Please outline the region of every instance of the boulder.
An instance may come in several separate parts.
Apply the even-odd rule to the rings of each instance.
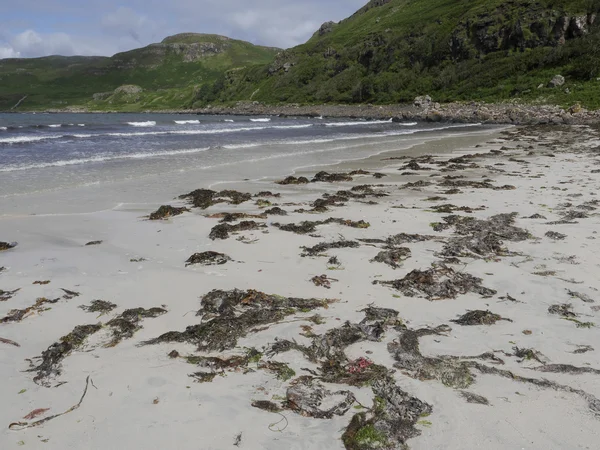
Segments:
[[[560,75],[557,75],[552,78],[549,83],[549,87],[555,88],[556,87],[562,86],[565,84],[565,80],[564,76]]]
[[[424,95],[426,96],[419,96],[415,98],[414,102],[414,106],[422,108],[427,108],[431,106],[433,100],[432,99],[429,95]]]
[[[335,24],[334,22],[330,21],[323,24],[322,24],[318,31],[319,36],[322,36],[331,32],[332,31]]]

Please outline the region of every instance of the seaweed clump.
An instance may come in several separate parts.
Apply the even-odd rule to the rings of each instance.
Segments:
[[[393,248],[395,249],[382,251],[370,262],[377,262],[386,264],[390,266],[395,269],[403,262],[411,257],[411,250],[406,247]]]
[[[213,227],[209,235],[209,239],[215,240],[219,239],[224,240],[229,238],[229,233],[234,233],[242,231],[250,231],[257,230],[263,228],[267,228],[265,224],[252,221],[243,221],[239,223],[234,225],[226,223],[219,224]]]
[[[0,323],[21,322],[25,318],[32,313],[40,313],[46,310],[43,305],[50,304],[56,304],[61,298],[53,299],[48,299],[43,297],[37,299],[34,305],[23,309],[14,309],[10,311],[6,316],[0,319]]]
[[[320,256],[325,252],[331,249],[352,248],[356,248],[360,247],[360,243],[356,241],[341,240],[337,241],[328,243],[324,242],[316,245],[312,247],[300,247],[304,250],[301,255],[303,257],[311,256],[309,257]]]
[[[292,382],[288,388],[286,394],[286,407],[291,410],[306,417],[310,417],[320,419],[331,419],[334,415],[343,416],[352,406],[356,401],[354,394],[347,390],[342,390],[334,392],[329,391],[320,383],[310,376],[302,376]]]
[[[112,330],[111,340],[104,346],[108,348],[113,347],[119,344],[122,340],[131,338],[136,332],[142,328],[140,322],[146,318],[155,318],[167,313],[167,310],[160,308],[153,308],[149,309],[139,308],[135,308],[126,310],[115,318],[107,322],[106,326]]]
[[[293,176],[288,176],[288,177],[281,181],[277,181],[276,184],[283,185],[300,185],[307,184],[310,182],[308,178],[304,177],[299,177],[297,178]]]
[[[330,173],[322,171],[316,174],[312,180],[312,182],[326,182],[330,183],[337,182],[351,181],[354,179],[350,175],[341,173]]]
[[[20,289],[18,289],[11,291],[5,291],[0,289],[0,302],[3,302],[8,300],[12,298]]]
[[[266,215],[270,215],[285,216],[288,214],[286,211],[279,207],[273,207],[273,208],[266,210],[265,213]]]
[[[223,265],[232,260],[233,259],[224,254],[213,251],[209,251],[201,253],[197,253],[189,257],[186,263],[186,267],[192,265],[200,264],[205,266],[218,265]]]
[[[470,311],[456,319],[450,321],[463,326],[491,325],[493,325],[499,321],[503,321],[501,320],[512,322],[512,320],[504,318],[497,314],[495,314],[490,311],[474,310],[476,311]]]
[[[297,234],[307,234],[314,233],[319,225],[325,225],[333,223],[354,228],[365,229],[370,227],[369,223],[362,220],[358,221],[354,221],[337,218],[330,218],[324,221],[304,221],[298,224],[283,224],[275,223],[272,225],[283,231],[293,232]]]
[[[14,248],[18,244],[14,243],[0,242],[0,251],[5,251]]]
[[[149,215],[149,220],[155,221],[158,220],[162,220],[177,216],[189,211],[189,209],[185,207],[175,207],[168,205],[163,205],[158,208],[158,210],[154,212]]]
[[[84,344],[87,338],[97,332],[103,327],[100,323],[93,325],[80,325],[75,327],[72,332],[63,337],[57,342],[53,344],[44,351],[41,356],[42,361],[39,365],[28,370],[28,372],[38,372],[33,381],[38,384],[49,387],[49,382],[48,378],[52,376],[59,376],[61,373],[61,363],[72,351],[81,348]]]
[[[117,308],[116,304],[107,301],[101,300],[95,300],[91,302],[91,305],[81,305],[79,308],[87,312],[92,313],[97,313],[106,314]]]
[[[237,345],[238,339],[244,337],[255,328],[276,323],[291,315],[301,312],[327,307],[334,300],[310,299],[304,299],[267,294],[254,290],[244,291],[236,289],[228,291],[213,290],[201,299],[201,308],[196,315],[202,317],[202,323],[188,327],[182,332],[169,332],[142,344],[151,345],[162,343],[179,342],[188,342],[196,345],[199,351],[222,351],[233,348]]]
[[[219,192],[207,189],[198,189],[187,194],[182,195],[178,198],[190,201],[193,206],[203,209],[206,209],[218,203],[224,203],[236,205],[252,200],[252,195],[248,193],[243,193],[233,190],[226,190]]]
[[[482,286],[482,279],[463,272],[457,272],[443,264],[439,264],[425,271],[418,270],[414,270],[401,279],[392,281],[374,281],[373,284],[378,284],[390,286],[409,297],[422,297],[432,300],[454,299],[459,295],[465,294],[471,292],[476,293],[485,298],[489,298],[497,293],[497,291]]]

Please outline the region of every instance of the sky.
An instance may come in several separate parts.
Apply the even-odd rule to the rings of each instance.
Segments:
[[[161,40],[167,36],[183,32],[214,33],[249,41],[256,44],[286,48],[305,42],[325,21],[338,21],[350,15],[365,4],[367,0],[85,0],[0,0],[0,58],[45,56],[58,54],[67,56],[76,55],[93,55],[110,56],[118,52],[141,47]]]

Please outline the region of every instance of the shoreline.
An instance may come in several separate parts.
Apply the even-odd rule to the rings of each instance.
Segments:
[[[406,104],[384,105],[302,105],[296,104],[266,105],[255,102],[239,102],[234,106],[210,106],[202,109],[125,112],[121,111],[100,111],[77,109],[34,111],[40,113],[143,114],[170,114],[256,116],[256,115],[336,118],[357,119],[392,119],[400,121],[416,121],[462,123],[480,122],[484,124],[541,125],[591,125],[600,123],[600,110],[589,111],[576,104],[566,109],[555,105],[536,105],[513,103],[504,103],[490,104],[476,101],[441,104],[430,101],[419,106]],[[20,113],[13,111],[4,113]]]
[[[66,411],[78,401],[89,377],[93,382],[78,408],[32,429],[0,430],[0,447],[60,450],[120,448],[197,448],[199,434],[204,449],[229,449],[238,441],[242,448],[341,449],[363,436],[400,447],[454,450],[524,448],[592,448],[597,441],[600,358],[600,307],[598,242],[600,169],[600,132],[585,126],[511,127],[484,135],[449,136],[355,160],[299,168],[292,176],[322,179],[304,184],[277,185],[274,178],[236,182],[214,190],[233,188],[239,192],[197,193],[195,207],[183,198],[169,204],[190,209],[166,220],[146,221],[150,205],[77,215],[0,219],[0,240],[19,244],[0,253],[0,287],[8,299],[0,301],[0,319],[49,298],[18,320],[0,324],[0,336],[21,346],[0,343],[0,396],[13,406],[0,410],[0,423],[33,423],[24,417],[36,408],[52,408],[38,418]],[[27,362],[83,324],[97,325],[47,371],[28,372]],[[210,251],[222,253],[224,260],[186,265],[190,255]],[[91,313],[79,308],[99,299],[116,304],[112,311]],[[389,422],[394,416],[403,420],[400,428]],[[131,308],[145,308],[132,315],[123,314]],[[124,320],[131,334],[119,331]]]

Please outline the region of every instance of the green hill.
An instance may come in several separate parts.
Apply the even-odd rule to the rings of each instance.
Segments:
[[[252,66],[241,71],[229,72],[206,97],[197,96],[196,105],[241,100],[253,100],[269,103],[291,102],[300,103],[392,103],[411,102],[417,95],[430,94],[437,101],[478,100],[499,101],[517,98],[523,101],[569,105],[579,102],[591,108],[600,108],[600,15],[600,0],[517,0],[509,1],[487,0],[372,0],[352,16],[339,23],[325,23],[307,43],[283,52],[270,64]],[[566,83],[552,88],[549,83],[557,73],[565,77]]]
[[[29,110],[83,106],[98,110],[114,110],[135,111],[149,109],[184,108],[190,106],[196,92],[201,91],[203,85],[212,85],[225,71],[251,64],[266,64],[273,60],[279,49],[256,46],[244,41],[234,40],[223,36],[186,33],[166,38],[160,43],[118,54],[111,57],[68,57],[56,56],[28,59],[0,59],[0,110],[10,109],[23,97],[28,96],[19,106],[19,110]]]

